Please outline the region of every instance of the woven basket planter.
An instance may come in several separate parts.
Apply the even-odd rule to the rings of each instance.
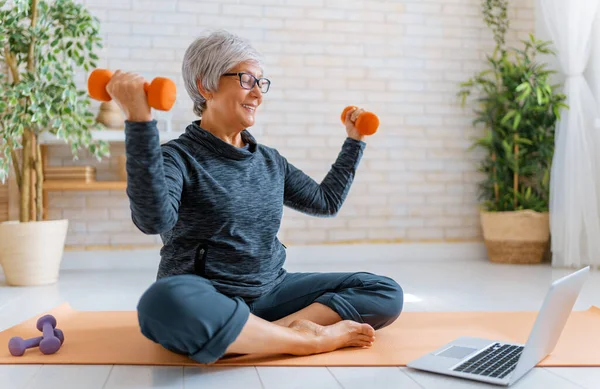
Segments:
[[[528,210],[509,212],[494,212],[480,211],[480,216],[484,239],[490,261],[498,263],[523,264],[537,264],[543,261],[549,244],[550,236],[549,213],[541,213]]]

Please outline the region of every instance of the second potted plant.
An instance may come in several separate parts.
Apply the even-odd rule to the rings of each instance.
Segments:
[[[547,69],[545,64],[537,61],[536,54],[553,54],[548,42],[536,40],[533,35],[522,41],[523,48],[505,49],[505,34],[508,29],[507,0],[483,0],[482,5],[486,23],[492,28],[496,45],[495,52],[486,59],[489,67],[463,83],[458,93],[465,107],[468,97],[473,96],[475,101],[473,126],[483,125],[484,133],[472,146],[485,150],[479,169],[485,175],[479,187],[481,204],[480,215],[483,234],[490,261],[506,263],[541,263],[547,250],[550,238],[549,205],[550,176],[555,144],[555,129],[560,110],[568,107],[564,104],[565,96],[557,91],[558,86],[549,84],[553,71]]]

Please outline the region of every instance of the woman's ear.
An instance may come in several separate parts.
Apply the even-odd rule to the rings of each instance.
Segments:
[[[212,99],[212,93],[208,92],[205,88],[204,89],[200,80],[198,80],[197,83],[198,90],[201,95],[208,101],[208,100]]]

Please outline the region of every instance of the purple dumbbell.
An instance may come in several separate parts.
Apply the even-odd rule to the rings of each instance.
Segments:
[[[58,337],[54,335],[54,330],[56,326],[57,322],[55,318],[51,315],[44,315],[38,319],[37,324],[37,329],[43,332],[43,338],[39,345],[40,351],[45,354],[52,354],[56,352],[60,349],[62,343]]]
[[[44,338],[44,336],[34,337],[26,340],[20,337],[14,337],[10,339],[8,346],[10,353],[14,356],[22,356],[27,348],[39,347],[40,343]],[[54,329],[54,334],[60,341],[61,346],[64,341],[64,336],[63,332],[59,329]]]

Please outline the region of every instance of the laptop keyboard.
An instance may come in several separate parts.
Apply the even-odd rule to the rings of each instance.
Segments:
[[[518,346],[496,343],[489,347],[482,352],[476,355],[463,363],[452,370],[454,371],[498,378],[503,378],[513,371],[523,350],[524,346]]]

